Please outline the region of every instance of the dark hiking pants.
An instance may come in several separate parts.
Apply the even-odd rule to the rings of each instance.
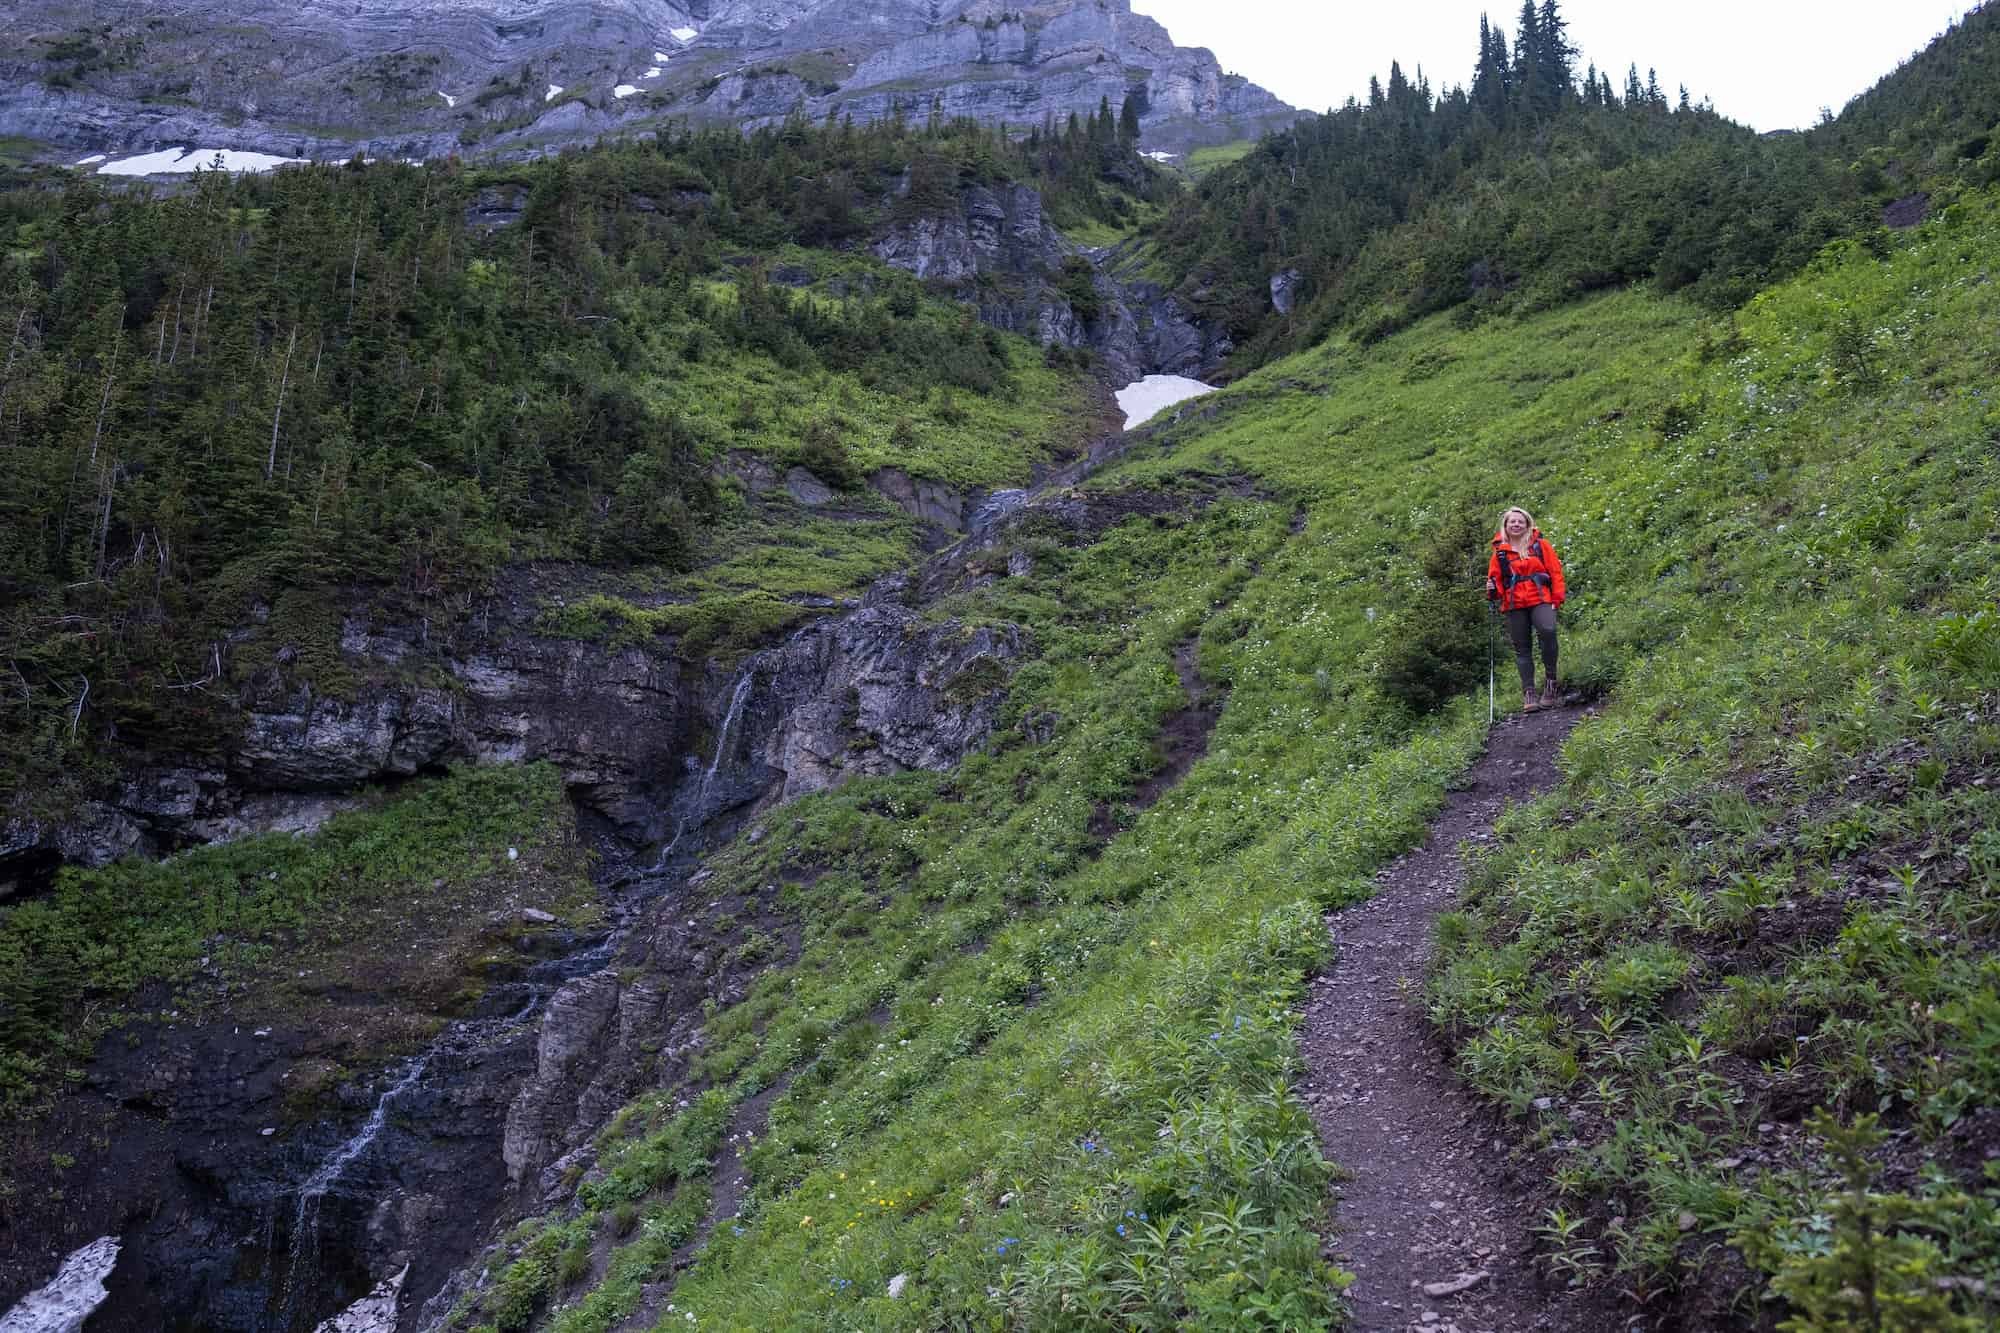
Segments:
[[[1545,603],[1531,607],[1512,610],[1507,613],[1507,623],[1524,692],[1532,691],[1534,687],[1534,640],[1539,640],[1546,681],[1556,681],[1558,648],[1556,625],[1556,607]]]

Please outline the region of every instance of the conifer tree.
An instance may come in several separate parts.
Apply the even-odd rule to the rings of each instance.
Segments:
[[[1575,82],[1573,64],[1577,52],[1568,39],[1566,22],[1562,17],[1556,0],[1543,0],[1538,17],[1536,62],[1544,87],[1544,95],[1550,98],[1552,106],[1569,99]]]
[[[1539,14],[1534,0],[1523,0],[1514,41],[1514,72],[1512,92],[1515,104],[1525,111],[1534,112],[1542,103],[1542,58]]]

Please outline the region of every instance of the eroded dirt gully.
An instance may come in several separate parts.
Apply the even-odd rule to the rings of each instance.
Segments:
[[[1546,1183],[1509,1164],[1505,1131],[1455,1078],[1423,1011],[1420,996],[1436,917],[1456,904],[1467,877],[1459,846],[1490,842],[1492,822],[1510,800],[1524,801],[1558,784],[1558,747],[1588,710],[1567,707],[1518,716],[1499,725],[1432,825],[1424,843],[1379,873],[1375,897],[1327,917],[1337,950],[1336,965],[1313,983],[1304,1019],[1305,1092],[1326,1154],[1349,1176],[1337,1186],[1330,1257],[1357,1276],[1348,1293],[1357,1333],[1594,1333],[1622,1327],[1615,1315],[1539,1276],[1532,1254]]]

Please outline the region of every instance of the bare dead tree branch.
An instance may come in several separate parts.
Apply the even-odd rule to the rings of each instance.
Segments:
[[[296,344],[298,332],[296,322],[292,327],[283,366],[275,407],[265,474],[265,478],[268,482],[274,474],[283,404],[289,381],[289,367]]]

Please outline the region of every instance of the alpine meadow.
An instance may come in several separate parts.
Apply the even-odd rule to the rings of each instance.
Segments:
[[[856,0],[783,0],[779,18],[669,4],[645,76],[570,45],[433,105],[423,83],[466,78],[447,29],[344,69],[353,125],[304,125],[289,165],[120,177],[0,97],[0,696],[0,1305],[6,1330],[416,1331],[1273,1329],[1973,1333],[2000,1324],[2000,8],[1983,4],[1808,132],[1758,135],[1647,71],[1589,65],[1555,0],[1467,31],[1463,83],[1389,70],[1363,101],[1297,116],[1114,0],[884,5],[872,38]],[[34,0],[22,77],[52,98],[265,133],[263,120],[140,72],[182,29]],[[1487,563],[1509,505],[1561,554],[1560,684],[1525,702]],[[575,3],[488,23],[507,42],[635,24],[629,6]],[[255,5],[213,17],[214,40],[265,52]],[[416,137],[413,153],[358,147],[372,117]],[[1121,431],[1127,386],[1176,401]]]

